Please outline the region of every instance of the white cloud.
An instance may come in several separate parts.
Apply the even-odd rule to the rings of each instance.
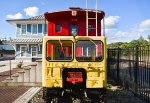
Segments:
[[[112,34],[115,34],[117,32],[119,20],[121,18],[118,16],[108,16],[110,17],[106,17],[105,20],[105,33],[108,37],[112,37]],[[103,22],[103,21],[102,20],[102,22]]]
[[[29,8],[25,8],[24,11],[25,11],[27,16],[31,16],[31,17],[39,15],[38,14],[39,8],[35,7],[27,7]]]
[[[22,19],[22,15],[19,11],[17,14],[11,15],[12,14],[7,15],[7,18],[12,19]]]
[[[139,29],[141,32],[145,31],[150,30],[150,19],[148,19],[146,20],[141,22],[139,26]]]
[[[118,16],[111,16],[107,18],[106,17],[105,25],[106,23],[106,27],[105,32],[108,40],[106,40],[110,43],[115,42],[129,42],[133,40],[137,40],[141,35],[144,39],[147,39],[147,37],[150,33],[150,19],[145,20],[139,23],[133,24],[130,28],[129,30],[124,30],[126,31],[119,30],[118,26],[119,20],[120,17]]]
[[[148,36],[144,33],[142,33],[138,32],[135,28],[135,30],[133,29],[130,31],[122,31],[120,30],[113,33],[109,35],[107,35],[107,36],[109,43],[114,42],[127,42],[138,39],[140,36],[144,37],[145,38]]]
[[[117,28],[118,27],[118,23],[120,18],[119,16],[110,16],[105,19],[105,23],[106,29],[110,29]]]

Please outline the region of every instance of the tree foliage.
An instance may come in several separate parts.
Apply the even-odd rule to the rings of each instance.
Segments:
[[[145,40],[142,36],[138,39],[137,40],[133,40],[127,43],[128,42],[120,42],[112,43],[107,45],[109,49],[110,48],[120,48],[125,49],[126,48],[138,46],[149,45],[150,44],[150,34],[147,39],[149,40],[149,41]]]

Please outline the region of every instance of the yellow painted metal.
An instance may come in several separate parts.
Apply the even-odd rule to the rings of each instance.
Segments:
[[[42,61],[43,65],[42,74],[42,86],[45,87],[61,87],[63,86],[62,81],[62,72],[63,68],[84,68],[86,70],[87,74],[86,87],[89,88],[102,88],[106,87],[107,76],[106,73],[107,73],[106,66],[106,38],[104,37],[86,37],[82,37],[76,36],[78,37],[66,36],[58,37],[52,36],[54,37],[49,36],[45,36],[43,39],[43,54]],[[104,51],[103,60],[100,62],[78,62],[75,58],[75,52],[74,55],[73,54],[74,58],[72,61],[66,62],[67,61],[63,62],[50,62],[46,60],[46,42],[49,40],[70,40],[74,42],[74,53],[75,51],[76,42],[79,40],[90,40],[88,39],[93,40],[101,40],[103,42],[104,48],[103,47]]]

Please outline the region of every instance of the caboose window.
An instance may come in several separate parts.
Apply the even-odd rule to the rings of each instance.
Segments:
[[[76,25],[72,25],[70,28],[70,34],[73,36],[77,36],[78,32],[78,26]]]
[[[73,57],[73,42],[70,40],[49,40],[47,43],[46,47],[47,51],[46,49],[47,53],[47,56],[46,57],[48,61],[71,61]]]
[[[88,25],[88,32],[92,32],[92,25]]]
[[[61,26],[60,25],[56,25],[56,32],[60,32],[61,30]]]
[[[101,61],[103,57],[103,43],[101,41],[97,40],[79,40],[76,45],[76,57],[77,61]]]

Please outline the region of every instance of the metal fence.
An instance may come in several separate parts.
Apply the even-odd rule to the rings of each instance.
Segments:
[[[124,86],[126,88],[130,90],[135,94],[140,97],[144,100],[148,101],[149,103],[150,99],[150,46],[136,46],[136,47],[125,49],[115,48],[117,49],[108,49],[108,76],[109,76],[115,80],[116,80],[117,83]]]

